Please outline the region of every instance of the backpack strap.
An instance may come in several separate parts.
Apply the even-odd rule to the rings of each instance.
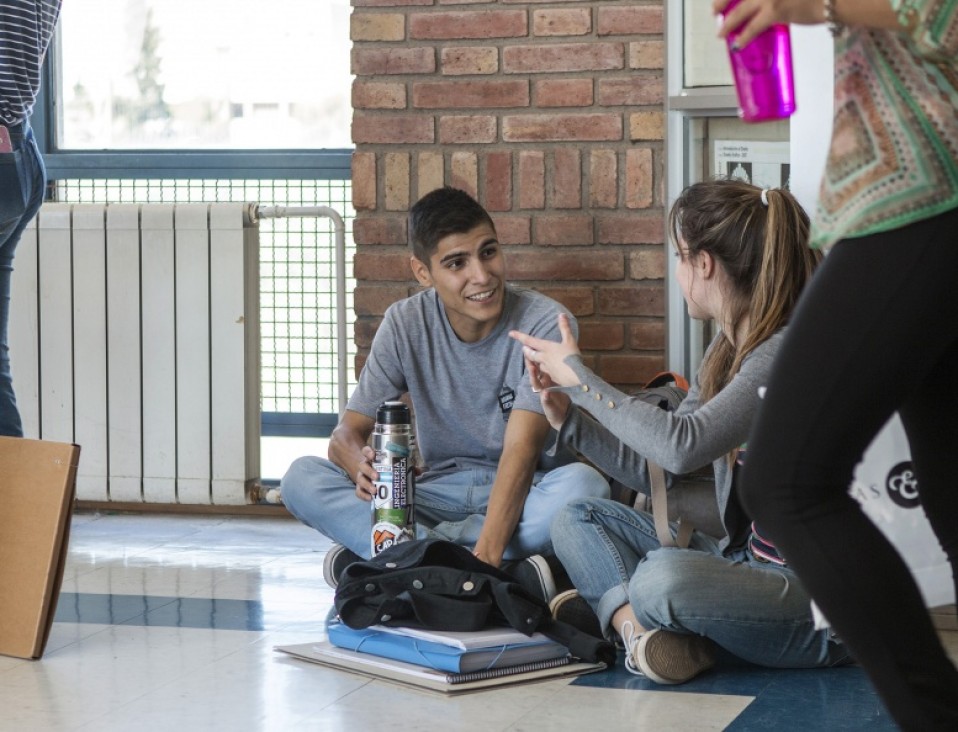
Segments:
[[[564,645],[574,657],[591,662],[602,662],[610,667],[615,664],[616,650],[614,643],[603,638],[598,638],[565,622],[556,620],[546,606],[541,604],[541,600],[533,596],[515,582],[503,582],[499,580],[493,580],[493,592],[498,610],[504,615],[509,625],[523,633],[539,632],[551,639]]]
[[[661,466],[646,459],[651,488],[651,510],[654,520],[658,540],[663,547],[687,548],[694,526],[689,522],[679,518],[676,536],[673,538],[669,525],[665,471]],[[644,389],[664,392],[663,388],[671,384],[682,392],[682,398],[689,389],[689,383],[684,377],[674,372],[665,371],[657,374],[645,385]],[[674,401],[678,395],[668,391],[657,404],[662,408],[672,412],[676,405]]]
[[[647,459],[647,466],[651,484],[652,514],[659,543],[663,547],[687,548],[694,526],[689,522],[683,519],[679,519],[675,538],[673,539],[668,520],[667,496],[665,472],[661,466]]]

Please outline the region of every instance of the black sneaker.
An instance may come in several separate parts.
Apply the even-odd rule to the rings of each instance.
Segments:
[[[553,576],[556,589],[556,595],[560,594],[564,591],[575,588],[567,572],[559,559],[554,555],[549,555],[545,557]]]
[[[542,555],[534,555],[527,558],[504,563],[502,569],[513,577],[519,585],[547,603],[557,594],[556,585],[549,562]]]
[[[328,551],[324,559],[323,568],[323,573],[324,579],[329,586],[334,589],[338,586],[339,579],[347,566],[363,559],[341,544],[335,543]]]
[[[549,604],[549,608],[553,618],[572,626],[577,629],[598,638],[603,638],[599,619],[587,601],[581,596],[577,590],[573,589],[562,592],[555,596]]]

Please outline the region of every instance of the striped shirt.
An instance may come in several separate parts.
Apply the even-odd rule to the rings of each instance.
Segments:
[[[753,556],[758,560],[782,566],[786,566],[786,561],[773,542],[766,538],[754,522],[751,525],[751,529],[748,541],[748,546]]]
[[[0,0],[0,121],[6,125],[14,125],[26,119],[31,113],[39,90],[41,65],[59,15],[61,0]]]
[[[835,109],[831,146],[812,231],[813,246],[827,247],[841,239],[889,231],[958,208],[958,2],[954,0],[890,0],[902,26],[900,31],[851,28],[835,43]]]
[[[785,559],[771,540],[765,537],[754,521],[750,525],[748,540],[748,548],[754,557],[761,561],[782,566],[786,565]],[[740,480],[741,470],[745,463],[745,458],[747,447],[747,443],[741,446],[736,452],[734,471],[735,469],[734,481]]]

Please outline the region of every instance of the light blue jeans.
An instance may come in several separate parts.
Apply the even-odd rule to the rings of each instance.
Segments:
[[[36,213],[42,202],[46,179],[44,167],[30,125],[26,122],[11,129],[12,152],[0,154],[0,435],[22,437],[22,426],[13,390],[8,339],[8,327],[14,255],[23,230]]]
[[[282,499],[289,511],[300,520],[364,558],[370,557],[371,506],[355,495],[355,485],[341,468],[326,459],[308,456],[295,460],[281,481]],[[416,479],[415,509],[418,536],[436,536],[470,547],[474,546],[482,528],[496,471],[491,469],[463,468],[456,471],[424,474]],[[508,560],[524,558],[536,554],[553,554],[549,526],[560,509],[570,501],[609,495],[609,482],[598,471],[582,463],[573,463],[547,472],[536,473],[517,527],[503,557]]]
[[[611,500],[585,500],[568,504],[556,517],[551,531],[555,550],[576,588],[597,612],[606,636],[612,638],[611,619],[617,609],[630,603],[640,624],[647,629],[663,629],[707,637],[729,652],[752,663],[771,667],[800,668],[840,665],[851,660],[843,644],[828,630],[814,629],[809,597],[792,570],[755,559],[746,549],[723,555],[716,539],[695,531],[688,549],[663,548],[658,541],[652,516]]]

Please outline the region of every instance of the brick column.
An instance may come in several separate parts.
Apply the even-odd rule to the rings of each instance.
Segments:
[[[354,0],[351,21],[353,88],[353,196],[357,217],[354,221],[358,372],[386,306],[415,290],[406,247],[405,212],[421,196],[443,183],[469,191],[492,213],[506,254],[508,280],[542,291],[565,304],[580,320],[580,344],[589,362],[605,379],[622,386],[641,384],[664,366],[665,264],[663,209],[664,146],[663,9],[661,0],[551,0],[549,4],[526,0]]]

